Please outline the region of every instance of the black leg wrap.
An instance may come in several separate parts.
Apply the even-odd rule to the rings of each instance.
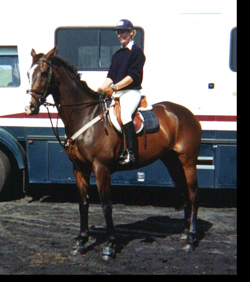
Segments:
[[[74,252],[73,254],[84,254],[93,249],[96,244],[96,239],[88,236],[84,236],[81,234],[75,238],[77,241],[73,248]]]
[[[114,259],[116,256],[115,247],[116,243],[116,239],[113,225],[112,218],[112,205],[103,205],[102,207],[107,226],[108,238],[106,246],[103,249],[102,255],[102,259],[105,261],[109,261],[110,259]]]

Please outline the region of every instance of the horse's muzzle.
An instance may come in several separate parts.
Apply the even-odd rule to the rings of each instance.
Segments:
[[[38,111],[34,105],[30,102],[29,105],[25,106],[25,110],[28,115],[37,115],[38,113]]]

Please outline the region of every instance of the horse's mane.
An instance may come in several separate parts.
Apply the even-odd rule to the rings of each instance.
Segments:
[[[99,99],[99,94],[95,91],[88,87],[87,83],[86,82],[81,80],[80,77],[80,73],[79,75],[78,71],[75,66],[71,65],[67,62],[61,57],[57,55],[52,58],[53,63],[57,64],[65,68],[68,72],[72,78],[85,92],[91,96],[96,99]]]

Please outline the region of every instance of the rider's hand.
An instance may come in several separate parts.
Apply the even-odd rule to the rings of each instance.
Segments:
[[[113,88],[109,87],[105,91],[100,87],[99,89],[98,87],[97,93],[100,93],[98,94],[109,98],[112,96],[112,95],[114,91]]]
[[[105,95],[105,92],[100,86],[97,91],[98,94],[101,95]]]
[[[114,92],[114,91],[111,87],[107,87],[109,88],[105,91],[105,96],[109,98],[111,97]]]

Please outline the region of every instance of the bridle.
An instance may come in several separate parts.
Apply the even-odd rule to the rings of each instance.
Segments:
[[[51,81],[53,70],[52,64],[51,63],[44,60],[40,58],[34,63],[37,63],[39,61],[46,63],[48,66],[49,64],[49,69],[47,78],[43,91],[39,91],[34,89],[29,89],[25,92],[28,94],[29,94],[38,102],[39,106],[43,105],[45,102],[48,95],[48,89]],[[40,95],[42,96],[37,99],[32,93],[34,93]]]
[[[104,101],[108,99],[103,96],[104,95],[100,95],[99,101],[89,102],[76,104],[72,104],[64,105],[47,103],[46,100],[47,95],[48,97],[48,88],[49,88],[53,72],[53,67],[51,63],[40,58],[33,64],[35,64],[39,61],[46,63],[48,66],[49,64],[49,69],[47,78],[43,91],[36,90],[34,89],[30,89],[26,90],[26,94],[30,94],[38,103],[40,107],[42,105],[49,106],[53,106],[65,107],[80,106],[84,105],[87,107],[91,105],[95,105],[100,103],[104,103]],[[32,93],[34,93],[42,96],[37,99]]]
[[[107,123],[106,116],[108,111],[107,110],[105,105],[104,107],[105,101],[109,98],[106,98],[102,95],[101,94],[98,101],[80,103],[78,104],[72,104],[64,105],[47,103],[46,100],[47,95],[48,97],[48,91],[50,84],[53,72],[53,67],[51,63],[40,58],[34,63],[35,65],[38,61],[43,62],[49,65],[49,69],[47,78],[43,91],[41,91],[33,89],[29,89],[25,92],[30,95],[38,102],[39,108],[42,104],[43,105],[45,106],[48,112],[49,117],[53,131],[57,139],[61,146],[65,149],[65,145],[62,144],[59,135],[58,128],[59,108],[61,107],[65,107],[80,106],[84,105],[86,108],[93,105],[101,104],[101,108],[103,112],[102,114],[98,116],[92,121],[83,127],[84,131],[99,120],[102,119],[104,120],[104,127],[107,135]],[[51,115],[49,111],[49,106],[58,106],[58,110],[57,123],[56,127],[53,126]],[[37,98],[32,94],[34,93],[41,96],[41,97]],[[72,136],[74,136],[78,133],[77,131],[77,133]]]

